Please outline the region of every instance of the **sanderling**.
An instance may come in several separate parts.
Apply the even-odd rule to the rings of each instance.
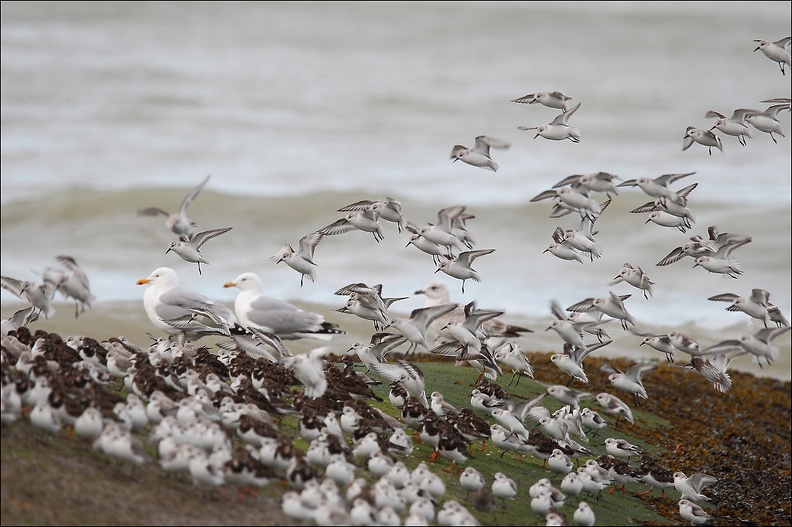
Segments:
[[[455,278],[462,280],[462,292],[464,295],[464,286],[466,280],[471,279],[477,282],[481,281],[480,277],[475,270],[471,267],[472,263],[476,258],[493,253],[496,249],[484,249],[480,250],[475,250],[460,252],[456,258],[445,257],[439,264],[435,272],[441,271]]]
[[[75,303],[75,319],[86,310],[86,308],[90,309],[96,298],[90,291],[89,279],[85,273],[79,266],[74,258],[70,256],[60,255],[55,258],[66,270],[66,272],[58,269],[54,270],[50,269],[51,275],[45,270],[43,277],[46,282],[49,277],[54,278],[53,285],[56,291],[60,291],[66,299],[73,299]]]
[[[782,75],[785,75],[785,65],[791,65],[790,58],[790,53],[787,48],[788,48],[792,39],[791,37],[786,37],[774,42],[763,39],[755,39],[757,46],[754,50],[754,52],[761,50],[764,55],[769,59],[778,63],[782,73]]]
[[[518,490],[516,482],[511,478],[507,477],[503,472],[496,472],[493,477],[494,477],[491,487],[493,495],[498,498],[505,500],[513,498],[516,496]]]
[[[684,233],[688,230],[691,226],[687,218],[683,216],[676,216],[661,210],[653,210],[645,222],[646,223],[652,222],[660,226],[674,228]]]
[[[555,527],[566,526],[570,525],[570,520],[565,514],[554,508],[551,508],[545,516],[545,526]]]
[[[694,143],[698,143],[708,147],[709,154],[712,155],[711,148],[716,146],[722,153],[723,151],[722,141],[716,134],[710,130],[700,129],[693,126],[687,126],[685,134],[683,138],[683,145],[682,150],[684,151],[690,148]]]
[[[732,243],[722,246],[713,253],[697,257],[693,267],[700,267],[713,274],[722,274],[732,278],[736,278],[743,273],[741,265],[731,254],[734,250],[751,241],[749,237],[746,241]]]
[[[679,197],[678,193],[669,189],[668,185],[688,176],[695,174],[695,172],[690,173],[678,173],[666,174],[653,178],[644,177],[627,180],[616,186],[620,187],[637,186],[645,193],[655,198],[666,197],[674,201],[679,201]]]
[[[334,454],[331,458],[330,462],[325,469],[325,476],[330,478],[334,481],[341,487],[346,487],[354,481],[355,477],[356,464],[349,462],[342,454]]]
[[[565,112],[568,110],[567,101],[571,100],[572,98],[558,91],[546,91],[533,93],[517,98],[511,100],[511,102],[527,104],[533,104],[538,103],[550,108],[559,109]]]
[[[432,347],[427,340],[427,331],[432,322],[456,309],[459,304],[451,303],[415,309],[411,313],[409,318],[403,317],[392,317],[389,325],[401,333],[411,343],[407,353],[417,350],[417,346],[422,346],[427,352]]]
[[[724,352],[729,360],[746,352],[752,354],[756,362],[762,368],[762,362],[769,365],[777,359],[780,351],[778,347],[771,345],[771,340],[791,329],[787,326],[761,329],[754,334],[742,334],[736,339],[730,339],[722,341],[704,350],[703,354],[712,356],[710,362],[713,366],[717,366],[725,373],[728,364],[722,356]],[[699,373],[703,373],[696,368]],[[715,361],[716,357],[719,361]]]
[[[712,518],[703,508],[688,499],[683,498],[678,501],[680,516],[691,523],[691,525],[702,525]]]
[[[138,210],[138,215],[145,215],[149,216],[164,215],[166,218],[166,227],[178,236],[186,235],[190,235],[195,231],[196,224],[188,219],[186,212],[188,207],[207,183],[211,175],[207,175],[201,182],[188,193],[182,201],[178,211],[171,214],[160,208],[156,207],[149,207]]]
[[[518,344],[509,342],[497,348],[493,355],[494,359],[512,370],[513,375],[511,381],[506,385],[511,385],[516,376],[517,380],[515,385],[519,384],[519,379],[524,375],[534,379],[533,369],[525,352]]]
[[[551,311],[555,318],[545,331],[552,329],[557,332],[564,342],[572,346],[579,348],[584,348],[588,347],[583,340],[583,336],[582,331],[586,331],[597,335],[601,335],[602,328],[597,327],[602,324],[601,317],[602,313],[597,311],[598,317],[590,317],[584,318],[578,317],[579,313],[575,313],[567,314],[561,307],[558,301],[554,299],[551,302]]]
[[[745,118],[748,123],[758,130],[769,134],[774,143],[778,143],[773,133],[776,133],[782,137],[786,137],[785,133],[778,118],[778,113],[782,110],[790,110],[790,103],[784,103],[770,106],[763,112],[756,111],[747,114]]]
[[[505,429],[519,436],[524,439],[528,438],[529,432],[525,427],[522,421],[511,412],[503,408],[494,408],[491,412],[492,417]]]
[[[31,305],[30,307],[20,309],[15,312],[8,318],[2,318],[2,336],[7,337],[10,331],[15,331],[37,320],[40,312],[36,307]]]
[[[617,416],[617,426],[620,419],[624,418],[633,425],[634,423],[632,413],[628,405],[627,405],[617,397],[607,393],[603,392],[596,395],[596,399],[601,406],[609,413]]]
[[[626,372],[622,372],[612,367],[608,367],[611,372],[608,377],[608,382],[618,389],[634,396],[638,398],[648,399],[648,395],[642,383],[642,377],[647,373],[656,369],[658,365],[652,362],[638,362],[629,366]]]
[[[372,210],[357,210],[348,212],[344,217],[318,230],[319,233],[325,235],[338,235],[357,230],[365,232],[370,232],[376,241],[379,242],[385,238],[382,232],[382,226],[378,218],[378,214]]]
[[[676,202],[666,197],[661,197],[657,198],[653,201],[648,202],[630,211],[630,213],[642,213],[658,211],[683,218],[687,220],[686,225],[689,227],[691,223],[695,221],[695,217],[691,210],[687,206],[687,196],[689,192],[696,188],[699,183],[695,183],[677,191],[678,198]]]
[[[725,293],[712,296],[707,300],[716,301],[724,301],[732,303],[725,309],[728,311],[741,311],[747,314],[751,317],[762,322],[766,329],[770,324],[770,317],[768,309],[770,305],[769,298],[769,291],[757,288],[753,288],[750,297],[745,297],[732,293]]]
[[[210,263],[204,257],[200,251],[201,246],[208,240],[227,232],[233,228],[231,227],[203,231],[198,233],[181,235],[179,239],[172,241],[169,245],[166,254],[172,251],[178,255],[184,260],[190,263],[197,263],[199,272],[201,275],[201,263],[206,264]]]
[[[480,328],[487,336],[518,337],[523,333],[530,332],[534,332],[530,329],[510,324],[497,317],[483,321]],[[416,291],[412,294],[417,295],[422,294],[426,296],[425,308],[426,307],[450,303],[450,294],[448,286],[441,282],[431,282],[422,289]],[[448,332],[442,330],[451,320],[464,320],[466,317],[463,307],[457,304],[457,308],[433,321],[430,326],[439,336],[451,338]]]
[[[55,288],[51,283],[44,281],[40,283],[24,280],[19,280],[3,275],[0,279],[0,286],[21,299],[26,300],[37,310],[37,313],[43,314],[45,318],[49,318],[53,316],[55,311],[51,304],[55,294]]]
[[[383,199],[373,200],[362,200],[337,209],[337,212],[346,212],[364,210],[369,210],[374,212],[381,218],[387,221],[397,224],[398,233],[402,231],[406,224],[406,220],[402,214],[401,202],[389,197]]]
[[[588,408],[583,408],[580,413],[581,424],[587,429],[595,431],[592,437],[596,435],[601,429],[607,427],[607,422],[595,411]]]
[[[485,479],[479,471],[472,467],[467,467],[459,477],[460,486],[468,492],[475,492],[477,491],[486,485]]]
[[[727,233],[718,233],[717,228],[715,225],[708,227],[708,240],[698,235],[689,238],[691,241],[676,248],[656,264],[658,266],[664,266],[678,261],[687,256],[691,256],[695,259],[701,256],[713,256],[717,250],[727,245],[736,244],[742,245],[751,241],[751,237],[746,235]]]
[[[573,521],[575,525],[580,526],[593,526],[595,523],[595,515],[593,511],[589,505],[585,502],[580,502],[578,506],[573,515]]]
[[[583,215],[581,221],[577,230],[568,229],[564,231],[564,241],[573,248],[583,253],[589,253],[591,262],[595,258],[600,258],[602,255],[602,246],[594,240],[593,225],[594,222],[590,215]],[[609,199],[600,206],[600,214],[610,202]]]
[[[548,252],[562,260],[575,260],[582,264],[585,263],[580,252],[579,252],[566,242],[563,230],[559,227],[553,233],[553,241],[543,252],[543,254]]]
[[[746,124],[745,115],[753,110],[745,109],[738,109],[733,112],[731,117],[727,118],[725,115],[713,110],[709,110],[705,115],[706,118],[712,118],[717,117],[718,119],[710,130],[711,131],[716,128],[727,135],[736,136],[741,145],[746,146],[745,137],[752,138],[750,130]]]
[[[644,297],[648,299],[648,296],[652,296],[652,286],[655,284],[639,266],[635,267],[628,263],[625,263],[620,270],[617,276],[610,282],[606,285],[614,285],[623,281],[639,289],[643,292]]]
[[[263,282],[259,276],[253,273],[243,273],[231,282],[225,282],[224,287],[237,287],[240,291],[235,300],[235,310],[240,323],[247,327],[254,327],[273,334],[282,339],[314,338],[326,341],[335,335],[343,333],[337,325],[326,321],[319,314],[302,310],[285,301],[265,296],[263,292]]]
[[[604,443],[607,451],[609,454],[618,458],[622,458],[629,461],[630,457],[638,456],[645,451],[641,448],[632,444],[625,440],[620,438],[611,438],[606,439]]]
[[[412,233],[405,247],[414,246],[423,252],[432,256],[434,262],[436,266],[442,257],[451,253],[448,246],[443,246],[427,238],[421,233],[421,229],[410,223],[407,222],[406,229]]]
[[[668,334],[668,336],[671,343],[677,350],[684,352],[692,356],[700,356],[703,350],[699,343],[691,337],[678,331],[674,331]]]
[[[674,480],[674,486],[678,492],[680,492],[682,498],[695,502],[700,501],[709,501],[712,499],[701,493],[704,488],[718,481],[717,478],[701,473],[697,472],[688,477],[682,471],[678,471],[673,474]]]
[[[450,158],[455,161],[460,160],[472,166],[483,168],[496,172],[500,166],[490,158],[490,148],[509,149],[510,143],[496,138],[484,135],[480,135],[475,138],[475,146],[471,148],[456,144],[451,151]]]
[[[575,186],[580,185],[594,192],[599,192],[607,194],[608,198],[612,198],[612,195],[618,195],[618,190],[614,184],[614,180],[622,179],[618,176],[605,172],[599,172],[583,175],[572,175],[565,178],[553,185],[553,189],[567,185]]]
[[[570,458],[559,449],[554,449],[550,457],[547,461],[547,467],[554,472],[565,475],[571,472],[573,464]]]
[[[297,378],[303,385],[305,389],[305,395],[310,398],[319,398],[324,394],[328,387],[328,383],[324,368],[325,361],[323,357],[328,350],[326,347],[314,348],[314,349],[307,353],[303,353],[289,357],[284,360],[284,366],[292,370]]]
[[[620,320],[622,326],[626,331],[629,325],[635,326],[634,319],[624,306],[623,302],[628,299],[632,295],[617,295],[609,290],[609,297],[590,297],[583,300],[566,308],[567,311],[578,312],[587,312],[591,310],[599,311],[615,319]]]
[[[316,264],[313,260],[316,247],[325,235],[317,231],[308,234],[299,239],[297,251],[294,250],[291,245],[287,244],[277,253],[269,258],[276,263],[284,262],[291,268],[300,273],[301,277],[300,284],[302,288],[306,276],[314,283],[316,279]]]
[[[554,385],[546,387],[547,394],[563,404],[568,406],[573,410],[579,408],[581,401],[593,398],[594,394],[587,392],[579,392],[562,385]]]
[[[501,457],[508,451],[513,451],[521,455],[535,455],[536,449],[533,445],[529,444],[527,438],[523,436],[519,436],[501,425],[496,423],[490,424],[490,435],[492,443],[495,447],[501,451]]]
[[[582,483],[578,474],[576,471],[570,471],[562,480],[559,486],[560,489],[565,495],[577,498],[582,490]]]
[[[589,190],[584,187],[563,186],[559,188],[554,188],[546,190],[531,198],[529,202],[535,202],[547,199],[554,198],[557,204],[571,211],[579,212],[582,216],[588,216],[592,221],[597,218],[607,205],[601,205],[589,196]]]
[[[569,117],[581,106],[580,102],[570,109],[560,114],[552,121],[548,124],[531,127],[521,126],[517,129],[524,130],[536,130],[537,132],[534,139],[540,136],[552,140],[563,140],[568,139],[575,143],[579,143],[581,136],[579,129],[571,127],[567,124]]]
[[[437,391],[433,391],[430,396],[431,400],[430,407],[440,418],[447,418],[458,414],[458,410],[451,404],[446,401],[445,400],[441,392]]]
[[[402,360],[398,360],[396,364],[389,364],[381,363],[372,365],[372,369],[381,375],[394,382],[398,382],[406,389],[409,394],[417,399],[422,403],[424,407],[429,408],[429,404],[426,396],[424,376],[423,372],[416,366],[407,361]]]

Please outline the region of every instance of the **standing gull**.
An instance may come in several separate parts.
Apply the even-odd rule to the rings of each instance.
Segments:
[[[151,284],[144,293],[144,308],[149,318],[155,326],[171,335],[178,335],[181,342],[185,340],[196,340],[207,335],[214,334],[229,335],[229,328],[236,322],[236,318],[226,306],[214,302],[200,293],[181,287],[177,274],[172,268],[162,267],[155,270],[147,277],[137,281],[137,285]]]
[[[276,335],[282,339],[313,338],[323,340],[329,340],[332,336],[344,333],[336,324],[325,321],[323,316],[315,313],[302,310],[285,301],[265,296],[263,292],[263,283],[259,276],[253,273],[243,273],[234,280],[223,285],[227,288],[236,287],[240,289],[235,301],[235,310],[240,324],[246,327],[251,326]]]

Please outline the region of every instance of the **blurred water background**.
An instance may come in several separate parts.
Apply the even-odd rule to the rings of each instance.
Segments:
[[[561,339],[547,328],[553,298],[566,307],[586,298],[632,293],[625,305],[643,332],[665,333],[680,329],[706,346],[760,329],[743,313],[727,312],[727,304],[706,299],[726,291],[747,297],[753,288],[766,289],[785,315],[790,316],[791,139],[755,131],[745,147],[722,133],[724,153],[697,144],[682,152],[682,138],[688,125],[709,129],[716,120],[704,116],[709,109],[728,115],[736,108],[766,109],[766,99],[790,96],[790,74],[755,50],[755,39],[779,40],[790,33],[789,2],[245,2],[113,3],[2,2],[2,275],[33,280],[60,254],[71,255],[87,273],[97,300],[92,311],[75,320],[72,305],[58,299],[56,316],[30,327],[105,338],[122,334],[144,345],[153,328],[142,309],[143,288],[135,284],[160,265],[176,268],[184,285],[231,305],[237,290],[221,287],[244,271],[256,272],[265,280],[267,293],[321,313],[351,331],[331,344],[343,352],[352,340],[368,340],[373,326],[336,311],[347,299],[332,293],[349,282],[382,283],[384,296],[407,296],[390,310],[401,315],[423,305],[425,297],[412,294],[435,279],[448,284],[454,301],[505,311],[504,319],[535,330],[518,341],[526,350],[560,351]],[[397,198],[408,220],[419,226],[436,221],[437,210],[459,204],[476,217],[466,222],[478,249],[496,249],[473,264],[483,281],[465,283],[435,271],[431,257],[407,245],[409,234],[384,221],[382,243],[362,231],[324,238],[316,250],[317,281],[301,286],[297,272],[269,260],[281,247],[342,217],[336,210],[357,200]],[[581,264],[544,254],[555,228],[577,229],[579,215],[550,218],[552,200],[529,201],[566,176],[605,171],[627,179],[695,171],[672,188],[698,183],[687,202],[696,219],[688,233],[646,222],[648,215],[628,212],[652,199],[637,188],[623,188],[596,223],[603,258]],[[665,255],[714,224],[720,231],[752,235],[752,242],[734,252],[745,272],[736,280],[709,273],[688,258],[663,268],[655,265]],[[187,210],[200,230],[234,227],[201,248],[210,264],[198,268],[165,251],[173,237],[161,217],[138,216],[136,210],[152,205],[174,212],[186,193],[209,173],[210,181]],[[558,110],[510,101],[530,92],[559,90],[583,104],[569,121],[583,134],[580,143],[548,141],[518,127],[550,123]],[[490,152],[501,168],[495,173],[448,159],[453,144],[470,145],[482,133],[511,142],[511,149]],[[636,357],[662,357],[612,323],[613,344],[597,353]],[[641,267],[656,284],[649,300],[629,284],[608,285],[625,262]],[[782,359],[762,370],[743,356],[736,368],[790,379],[790,335],[776,339]],[[1,307],[4,318],[25,304],[4,290]],[[790,112],[780,113],[783,128],[790,131]]]

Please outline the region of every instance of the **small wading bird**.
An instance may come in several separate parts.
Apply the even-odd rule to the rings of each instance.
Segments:
[[[450,157],[455,162],[459,160],[476,167],[482,168],[496,172],[500,166],[490,158],[490,148],[508,149],[511,145],[505,141],[484,135],[481,135],[475,138],[475,146],[471,148],[458,144],[453,147]]]

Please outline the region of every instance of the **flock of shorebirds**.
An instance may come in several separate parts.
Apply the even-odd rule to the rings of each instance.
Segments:
[[[391,304],[408,297],[384,297],[381,284],[350,283],[335,292],[348,299],[337,311],[372,322],[374,331],[369,341],[357,341],[337,364],[328,346],[294,355],[283,341],[306,338],[329,339],[345,331],[322,316],[265,295],[263,280],[249,271],[222,285],[239,289],[233,309],[182,286],[174,269],[162,266],[136,283],[146,286],[143,305],[154,327],[166,334],[141,347],[120,336],[105,341],[29,330],[28,325],[55,312],[51,304],[57,292],[74,303],[77,317],[95,302],[87,277],[71,256],[57,256],[58,267],[47,267],[40,283],[2,276],[2,288],[31,304],[3,321],[2,422],[5,427],[23,416],[52,435],[67,428],[106,455],[137,465],[152,461],[139,437],[145,433],[156,446],[156,461],[165,471],[186,474],[195,484],[209,488],[235,486],[243,492],[284,479],[290,484],[282,499],[283,512],[296,521],[311,521],[319,525],[479,525],[478,520],[459,499],[443,499],[447,484],[422,460],[413,471],[406,468],[416,440],[433,448],[432,459],[445,458],[475,510],[488,511],[519,494],[517,482],[503,473],[481,474],[472,464],[472,443],[489,441],[500,451],[540,458],[549,475],[529,487],[530,506],[549,525],[593,525],[600,492],[634,482],[679,492],[679,516],[696,526],[712,518],[698,503],[711,500],[701,491],[718,480],[699,471],[690,475],[664,467],[643,449],[613,435],[596,448],[589,439],[622,422],[636,424],[630,406],[615,394],[573,390],[571,384],[589,384],[584,358],[614,341],[606,324],[617,319],[622,329],[674,362],[678,351],[691,357],[687,368],[696,371],[722,393],[732,388],[727,367],[736,356],[752,354],[760,364],[775,361],[779,351],[771,342],[790,328],[789,323],[765,290],[754,288],[748,296],[724,292],[708,300],[730,303],[726,310],[743,312],[763,327],[704,349],[694,339],[677,331],[664,335],[641,333],[624,303],[630,294],[587,298],[564,309],[553,299],[551,328],[563,341],[563,351],[550,359],[570,379],[564,386],[533,380],[545,390],[536,398],[519,402],[495,382],[510,371],[509,385],[534,376],[529,356],[516,341],[533,330],[506,323],[503,311],[452,302],[447,285],[435,281],[413,294],[426,295],[426,304],[406,317],[391,316]],[[359,230],[383,240],[382,219],[411,234],[408,244],[431,256],[436,270],[461,281],[481,281],[471,264],[495,249],[477,249],[465,222],[474,218],[462,205],[440,209],[436,222],[419,226],[405,219],[397,199],[358,201],[338,209],[344,217],[301,238],[297,250],[287,243],[271,260],[298,271],[301,282],[316,280],[315,248],[323,238]],[[555,200],[552,217],[580,214],[578,229],[556,229],[546,251],[560,259],[585,263],[603,255],[593,225],[622,187],[636,187],[654,199],[631,213],[650,213],[649,222],[686,232],[695,220],[687,199],[698,183],[673,191],[669,186],[692,173],[626,180],[603,172],[567,177],[530,201]],[[776,115],[790,106],[790,99],[772,99],[766,111],[737,109],[730,118],[712,110],[705,115],[719,119],[710,131],[688,126],[682,150],[696,143],[723,150],[714,128],[743,143],[752,136],[748,127],[785,137]],[[743,271],[731,253],[750,242],[751,236],[720,232],[714,227],[672,251],[656,265],[669,265],[690,256],[708,272],[738,278]],[[425,374],[407,358],[420,351],[472,366],[479,372],[468,406],[457,408],[445,400],[440,387],[432,385],[428,395]],[[185,197],[177,213],[150,206],[138,214],[165,216],[167,229],[178,237],[166,250],[199,267],[208,262],[199,250],[207,241],[230,231],[231,227],[199,231],[187,215],[187,208],[210,179],[208,175]],[[550,140],[580,141],[581,133],[566,122],[581,106],[558,91],[532,94],[513,100],[562,110],[550,124],[522,128]],[[641,379],[661,365],[656,362],[637,362],[623,372],[610,367],[608,384],[637,403],[649,397]],[[450,158],[496,172],[489,148],[508,148],[510,143],[480,135],[472,148],[454,145]],[[625,282],[650,299],[654,283],[641,268],[625,263],[609,286]],[[757,41],[759,50],[786,70],[790,37],[775,42]],[[369,402],[386,402],[372,390],[372,373],[391,384],[388,400],[399,420]],[[298,422],[296,434],[310,444],[305,452],[294,446],[294,437],[279,424],[287,415]],[[214,353],[194,343],[206,336],[223,337]],[[593,401],[617,423],[612,424],[585,402]],[[122,381],[126,397],[104,389]],[[405,357],[389,361],[388,356],[406,344]],[[591,194],[606,193],[609,200],[599,204]],[[563,405],[556,412],[543,405],[548,400]]]

